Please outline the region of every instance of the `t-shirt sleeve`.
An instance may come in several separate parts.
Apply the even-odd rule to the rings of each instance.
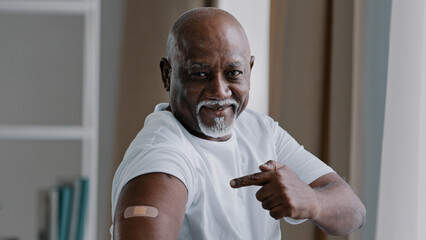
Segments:
[[[283,129],[279,126],[277,122],[273,122],[272,129],[272,133],[274,137],[277,156],[278,161],[285,165],[289,166],[296,174],[301,180],[308,184],[312,183],[314,181],[318,178],[326,174],[335,171],[315,156],[306,150],[292,137]],[[308,219],[295,219],[287,217],[284,217],[285,221],[291,224],[300,224]]]
[[[116,205],[120,194],[123,188],[129,181],[138,176],[149,173],[160,172],[172,175],[180,180],[184,184],[188,191],[187,208],[190,203],[193,196],[191,189],[193,189],[194,182],[192,179],[193,176],[189,157],[184,154],[182,150],[177,149],[177,147],[166,144],[157,144],[157,145],[147,150],[134,149],[130,152],[127,152],[114,177],[112,189],[112,214],[114,214]]]
[[[277,122],[273,122],[273,133],[274,137],[277,156],[278,161],[285,165],[289,166],[296,174],[301,180],[308,184],[314,181],[318,178],[327,173],[334,172],[334,170],[311,153],[309,152],[302,146],[289,134],[283,129],[279,126]]]

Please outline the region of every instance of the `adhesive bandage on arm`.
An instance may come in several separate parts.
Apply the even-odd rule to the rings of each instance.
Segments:
[[[135,217],[150,217],[154,218],[158,216],[158,212],[157,208],[149,206],[145,206],[139,205],[141,206],[133,206],[127,207],[125,211],[124,212],[124,217],[125,219]]]

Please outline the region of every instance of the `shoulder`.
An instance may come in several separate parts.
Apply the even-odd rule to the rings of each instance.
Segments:
[[[270,116],[257,112],[251,109],[245,109],[241,114],[239,117],[239,119],[241,119],[247,122],[253,123],[251,122],[258,122],[259,124],[263,124],[270,125],[270,124],[275,122]]]
[[[137,135],[130,145],[125,154],[122,162],[117,170],[117,173],[124,172],[128,173],[132,171],[134,175],[156,171],[164,170],[165,171],[171,168],[189,168],[191,165],[193,148],[183,132],[181,126],[171,112],[165,111],[157,111],[147,116],[143,129]]]
[[[266,134],[265,130],[268,133],[272,134],[273,129],[278,125],[272,118],[266,115],[262,114],[250,109],[246,109],[238,118],[236,122],[237,124],[237,128],[248,131],[261,131]]]
[[[150,145],[162,142],[170,140],[168,139],[175,140],[174,138],[183,138],[184,136],[180,125],[176,119],[171,112],[167,111],[157,111],[152,113],[145,119],[144,126],[135,138],[129,148],[131,148],[135,146],[139,146],[147,144]]]
[[[180,180],[189,189],[193,187],[194,165],[194,161],[195,157],[192,146],[186,138],[178,122],[173,115],[173,114],[167,111],[156,111],[147,117],[143,128],[137,135],[127,150],[123,159],[116,171],[113,182],[113,206],[114,206],[123,187],[131,180],[144,174],[159,172],[165,173],[173,176]]]

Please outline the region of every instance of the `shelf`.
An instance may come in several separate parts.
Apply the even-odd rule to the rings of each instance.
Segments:
[[[8,140],[82,140],[74,144],[81,146],[80,156],[72,159],[82,158],[79,164],[74,161],[66,161],[74,166],[80,166],[80,174],[90,179],[87,221],[84,237],[85,240],[97,239],[98,176],[99,124],[99,68],[100,20],[100,0],[0,0],[0,14],[15,17],[28,17],[23,14],[34,15],[39,14],[61,16],[83,16],[82,34],[83,38],[82,51],[82,94],[81,98],[82,116],[77,116],[81,121],[81,125],[76,122],[69,122],[60,121],[58,125],[42,125],[32,118],[28,119],[29,123],[18,124],[12,121],[7,121],[0,125],[0,138],[3,142],[0,146],[7,149],[7,144],[15,144],[18,148],[23,144],[48,144],[50,141],[23,141],[22,143]],[[19,173],[33,172],[29,166],[18,166]],[[38,47],[33,44],[33,38],[20,38],[33,47]],[[48,171],[45,176],[54,178],[59,175],[54,171]],[[37,207],[32,207],[27,210],[21,208],[17,211],[28,211],[35,213]],[[25,234],[35,234],[32,230],[22,231],[21,236]],[[57,36],[44,33],[46,40]],[[35,188],[30,186],[25,192],[32,192]],[[22,239],[35,239],[35,237],[18,237]],[[68,144],[68,142],[54,141],[60,144]],[[52,102],[59,98],[52,96]],[[43,91],[33,90],[43,95]],[[37,152],[45,153],[47,152],[37,149]],[[73,40],[66,38],[65,42]],[[64,68],[70,66],[65,63]],[[16,94],[21,93],[16,89]],[[36,222],[31,227],[37,226]],[[24,161],[31,163],[35,161]],[[56,148],[50,145],[48,147]],[[55,164],[46,164],[50,166]],[[20,159],[28,159],[24,157]]]
[[[40,13],[63,14],[76,14],[80,15],[96,10],[96,5],[94,1],[58,1],[40,1],[36,0],[32,1],[20,1],[14,0],[2,1],[0,0],[0,12],[36,13]]]
[[[80,126],[32,126],[6,125],[2,125],[0,128],[0,139],[37,139],[46,140],[50,139],[59,140],[76,140],[89,139],[95,137],[95,132],[90,129],[86,129]]]

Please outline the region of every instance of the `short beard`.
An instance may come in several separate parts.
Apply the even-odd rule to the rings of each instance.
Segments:
[[[237,116],[236,111],[238,109],[239,105],[235,100],[232,99],[228,100],[215,100],[201,101],[197,106],[196,112],[197,114],[197,119],[199,127],[203,134],[209,137],[216,138],[221,138],[226,136],[232,133],[235,120]],[[206,105],[217,105],[221,106],[228,105],[232,105],[234,113],[234,118],[232,119],[230,124],[225,124],[225,117],[218,117],[214,118],[215,125],[209,127],[203,124],[199,114],[201,107]]]

